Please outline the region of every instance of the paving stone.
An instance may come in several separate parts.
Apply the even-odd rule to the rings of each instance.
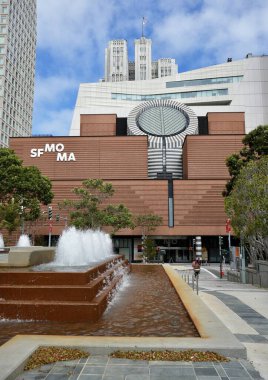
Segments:
[[[151,375],[150,378],[150,380],[196,380],[196,376],[189,376],[181,375],[183,376],[177,375],[170,376],[162,375]]]
[[[216,369],[212,367],[211,368],[207,367],[208,368],[194,368],[195,373],[197,377],[202,376],[210,376],[208,377],[213,376],[218,377],[218,375]]]
[[[80,364],[80,362],[75,368],[73,371],[73,375],[78,375],[82,370],[84,366],[84,364]]]
[[[226,377],[226,373],[224,369],[223,369],[221,365],[214,364],[216,365],[214,366],[219,376]]]
[[[16,380],[42,380],[46,379],[47,375],[48,374],[29,374],[26,373],[22,374],[17,377],[16,376]]]
[[[60,366],[56,365],[51,369],[50,373],[53,374],[69,374],[69,375],[73,374],[74,370],[75,370],[75,366]]]
[[[132,375],[127,375],[125,378],[125,380],[150,380],[150,376],[148,375],[139,375],[133,374],[135,375],[130,374]]]
[[[249,374],[243,369],[233,368],[225,368],[225,371],[227,375],[229,378],[234,377],[245,379],[246,379],[250,378]]]
[[[123,375],[125,376],[129,374],[134,374],[141,375],[139,374],[148,375],[149,373],[149,369],[148,367],[144,367],[125,365],[115,365],[111,366],[109,364],[106,368],[105,372],[105,376],[110,375],[114,376],[117,375]]]
[[[99,366],[93,365],[95,366],[85,366],[82,371],[81,373],[84,375],[87,374],[103,374],[105,370],[105,366]]]
[[[171,366],[159,367],[155,366],[154,367],[150,367],[150,373],[151,375],[164,376],[164,375],[172,377],[173,376],[195,376],[195,374],[193,368],[189,367],[188,369],[187,367]]]
[[[128,365],[146,366],[148,366],[148,361],[144,360],[136,360],[124,359],[110,358],[109,363],[109,365],[121,365],[119,364]]]
[[[193,367],[214,367],[214,363],[212,362],[194,362],[192,363]]]
[[[79,380],[102,380],[103,378],[103,376],[101,375],[83,375],[83,374],[79,376]]]
[[[95,363],[99,364],[103,363],[101,364],[107,364],[109,360],[109,357],[107,356],[102,356],[98,355],[96,356],[91,356],[88,358],[86,358],[86,364],[91,364]]]
[[[67,375],[65,374],[49,374],[46,378],[45,376],[45,380],[66,380],[69,378],[65,376]]]
[[[236,361],[231,361],[227,362],[222,362],[221,365],[224,369],[229,368],[234,368],[241,369],[242,371],[243,367],[242,364],[240,362]]]
[[[192,367],[194,363],[190,362],[172,361],[149,361],[149,363],[150,367],[155,366],[170,366],[187,367]]]

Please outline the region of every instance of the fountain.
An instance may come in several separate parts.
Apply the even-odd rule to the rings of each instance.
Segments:
[[[56,258],[52,265],[59,266],[83,266],[98,262],[112,256],[113,252],[112,245],[112,241],[109,235],[101,231],[88,230],[84,232],[73,227],[71,227],[63,231],[63,232],[59,239],[56,251]]]
[[[4,235],[0,234],[0,253],[3,254],[8,254],[10,250],[10,248],[6,248],[4,244],[4,241],[3,236]]]
[[[26,247],[31,247],[31,242],[29,236],[25,234],[22,234],[19,238],[19,239],[17,243],[16,247],[21,247],[19,248]]]
[[[113,255],[111,238],[106,234],[100,231],[79,231],[73,227],[64,231],[60,237],[54,261],[31,268],[27,271],[23,270],[5,271],[1,273],[0,279],[1,293],[2,297],[0,317],[5,318],[58,321],[72,322],[95,321],[99,319],[106,308],[111,295],[124,274],[130,270],[128,263],[122,256]],[[32,254],[29,258],[35,259],[45,257],[44,247],[31,247]],[[26,256],[29,262],[28,248],[16,248],[16,258]],[[27,241],[24,236],[22,243]]]
[[[4,235],[0,234],[0,248],[4,248],[4,241],[3,236]]]

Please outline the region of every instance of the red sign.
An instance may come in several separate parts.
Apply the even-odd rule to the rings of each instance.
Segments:
[[[228,218],[226,221],[226,231],[228,234],[231,230],[231,220]]]

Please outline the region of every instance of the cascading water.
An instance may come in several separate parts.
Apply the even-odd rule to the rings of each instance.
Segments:
[[[0,248],[4,248],[4,242],[2,234],[0,234]]]
[[[22,234],[20,237],[16,246],[19,247],[31,247],[31,242],[29,236],[25,234]]]
[[[71,227],[63,231],[63,232],[59,239],[56,251],[56,258],[53,264],[57,266],[83,266],[94,262],[98,262],[113,255],[112,241],[109,235],[101,231],[96,231],[90,230],[84,231],[78,230],[74,227]]]

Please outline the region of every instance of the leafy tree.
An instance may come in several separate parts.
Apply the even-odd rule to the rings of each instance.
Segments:
[[[148,236],[152,232],[160,225],[162,224],[162,217],[158,215],[154,214],[140,214],[142,215],[137,215],[135,218],[135,224],[136,226],[140,226],[142,230],[142,239],[143,255],[142,255],[145,261],[154,259],[156,255],[156,246],[154,240]]]
[[[127,207],[122,204],[118,204],[120,205],[108,205],[105,209],[104,225],[113,227],[113,234],[117,232],[119,230],[123,228],[134,228],[134,224],[132,220],[132,215]]]
[[[76,196],[77,200],[65,200],[59,204],[60,208],[68,209],[70,214],[70,224],[80,229],[97,229],[106,226],[111,226],[115,232],[122,228],[133,228],[132,216],[128,209],[123,204],[115,205],[108,204],[106,206],[102,203],[107,201],[107,199],[112,197],[115,191],[111,183],[106,183],[100,179],[89,179],[82,182],[82,187],[74,188],[73,192]]]
[[[53,200],[52,185],[49,179],[41,174],[38,168],[32,166],[26,167],[22,166],[22,160],[19,159],[12,150],[5,148],[1,148],[0,151],[0,227],[6,227],[10,233],[18,227],[20,217],[27,221],[28,220],[36,220],[40,214],[40,204],[48,204]]]
[[[135,224],[136,226],[140,226],[142,229],[142,235],[144,236],[148,235],[156,229],[156,227],[160,226],[162,224],[162,220],[163,220],[161,216],[154,214],[140,214],[142,215],[137,215],[135,218]]]
[[[225,208],[228,215],[230,217],[232,226],[236,235],[243,239],[249,247],[249,255],[253,264],[256,259],[268,259],[268,173],[268,156],[266,155],[255,161],[248,162],[241,170],[237,177],[233,188],[229,196],[225,197]]]
[[[5,204],[1,203],[0,206],[0,226],[1,228],[5,228],[8,232],[10,234],[17,229],[20,225],[20,213],[19,215],[20,210],[18,204],[14,203],[10,202],[12,203],[7,203]]]
[[[156,248],[157,248],[153,239],[148,236],[145,236],[143,240],[143,245],[142,243],[143,249],[143,257],[145,261],[152,260],[155,258],[157,252]]]
[[[239,154],[234,154],[228,157],[226,161],[227,166],[231,177],[226,185],[226,189],[223,193],[223,196],[228,196],[232,190],[236,181],[236,179],[240,172],[243,167],[249,162],[258,160],[262,157],[268,154],[268,125],[258,127],[246,135],[243,140],[244,147],[242,149]]]

